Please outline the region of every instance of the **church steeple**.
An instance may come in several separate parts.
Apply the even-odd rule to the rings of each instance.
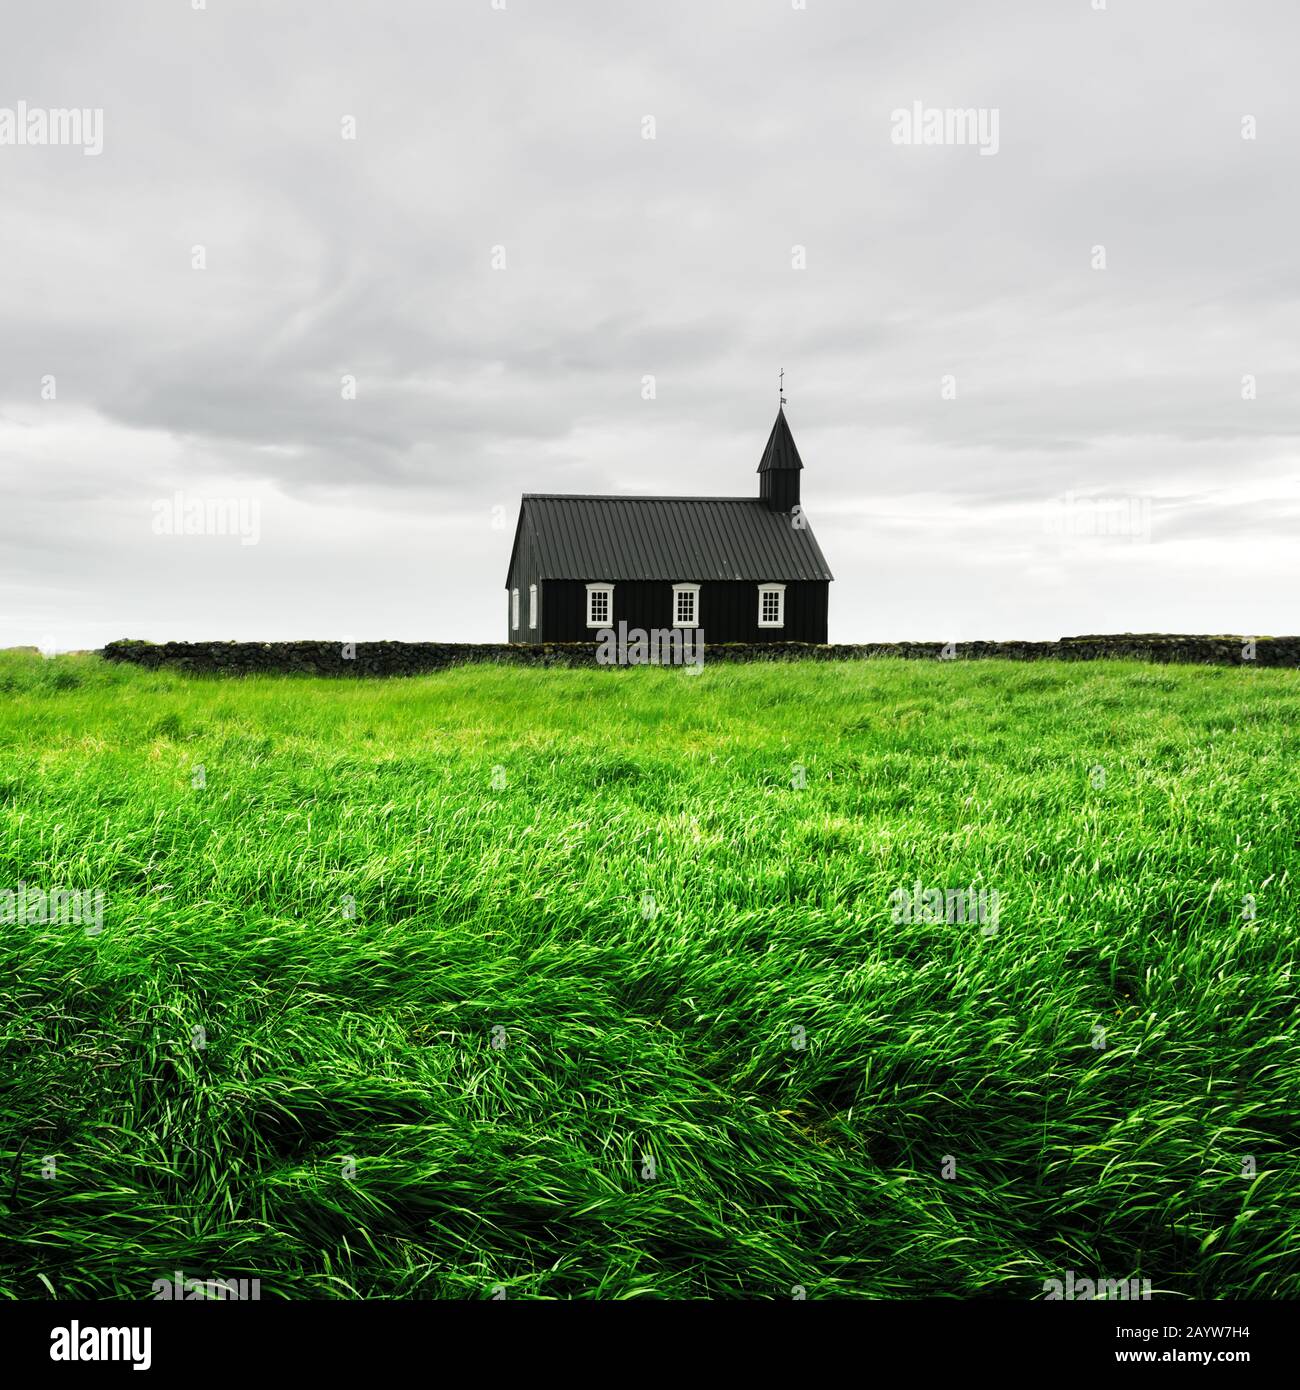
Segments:
[[[760,476],[760,497],[773,511],[788,512],[800,504],[800,486],[799,475],[803,465],[785,416],[782,401],[757,470]]]

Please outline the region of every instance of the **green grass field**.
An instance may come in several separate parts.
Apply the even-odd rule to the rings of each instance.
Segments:
[[[477,667],[404,681],[207,680],[14,653],[0,657],[0,890],[69,889],[104,892],[102,928],[13,917],[0,934],[4,1067],[0,1114],[0,1291],[10,1297],[150,1297],[155,1278],[259,1277],[263,1297],[665,1297],[1040,1297],[1049,1278],[1150,1279],[1154,1298],[1300,1297],[1300,1057],[1296,983],[1300,673],[1238,668],[890,661],[609,671]],[[915,885],[996,890],[998,923],[892,921],[890,893]]]

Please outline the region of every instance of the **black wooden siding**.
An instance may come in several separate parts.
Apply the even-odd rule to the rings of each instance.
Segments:
[[[514,558],[514,564],[507,593],[508,642],[541,642],[544,601],[543,586],[536,573],[536,559],[532,542],[526,528],[522,528],[518,540],[518,546]],[[535,583],[538,587],[538,628],[529,629],[529,586]],[[514,587],[519,588],[519,624],[517,628],[511,623],[513,594]]]
[[[705,581],[700,584],[698,616],[706,644],[726,642],[797,641],[824,644],[828,639],[828,581],[770,581],[785,583],[785,621],[782,628],[758,627],[758,583],[747,581]],[[521,576],[521,633],[511,632],[510,640],[559,642],[595,640],[597,630],[586,627],[587,581],[545,580],[539,584],[540,613],[538,630],[527,630],[527,577]],[[612,627],[625,620],[630,628],[673,628],[673,581],[614,581]]]

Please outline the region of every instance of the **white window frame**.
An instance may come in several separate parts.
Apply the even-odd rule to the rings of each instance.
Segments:
[[[520,592],[517,587],[512,589],[511,594],[511,631],[518,631],[520,623]]]
[[[538,623],[538,587],[535,583],[529,586],[529,630],[536,630]]]
[[[784,628],[784,608],[785,584],[770,583],[758,585],[758,628],[763,629]],[[774,593],[777,597],[777,621],[769,621],[764,619],[764,597]]]
[[[699,627],[699,597],[700,585],[696,583],[679,583],[673,585],[672,612],[672,628],[693,628]],[[679,620],[679,598],[680,594],[689,594],[691,598],[691,616],[689,620]]]
[[[611,628],[613,624],[613,602],[614,584],[605,582],[586,583],[586,626],[590,629],[600,629]],[[593,616],[593,597],[598,594],[604,594],[606,598],[607,616],[602,620],[596,620]]]

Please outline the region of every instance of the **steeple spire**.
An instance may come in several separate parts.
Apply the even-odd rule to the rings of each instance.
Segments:
[[[757,470],[760,476],[760,496],[772,510],[788,512],[800,503],[800,488],[799,475],[803,465],[783,410],[785,400],[782,396],[778,412]]]

